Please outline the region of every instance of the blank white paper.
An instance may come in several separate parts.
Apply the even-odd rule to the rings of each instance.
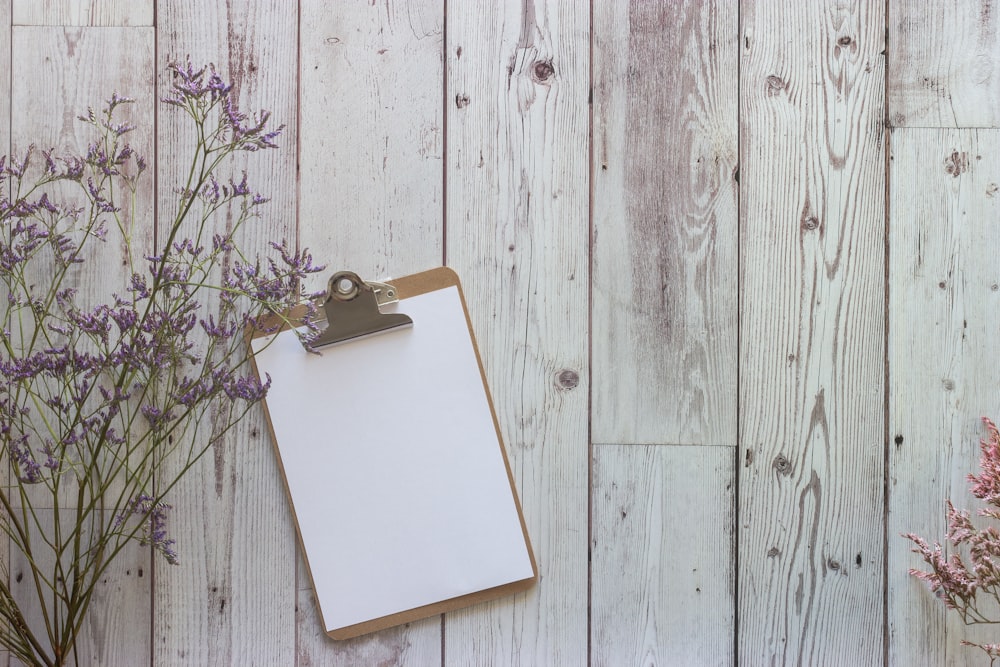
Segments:
[[[269,347],[265,338],[254,342],[256,364],[262,377],[268,373],[273,381],[266,402],[298,526],[327,631],[532,577],[532,567],[457,287],[450,287],[400,301],[399,309],[412,317],[414,326],[320,350],[322,356],[306,353],[292,332],[280,333]]]

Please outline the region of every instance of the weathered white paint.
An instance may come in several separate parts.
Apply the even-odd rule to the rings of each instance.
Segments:
[[[215,61],[246,98],[289,125],[282,151],[250,156],[258,186],[276,198],[253,243],[286,237],[314,250],[318,261],[383,278],[449,261],[461,272],[539,564],[541,580],[532,593],[338,645],[319,632],[307,577],[297,560],[290,514],[259,414],[208,459],[177,496],[174,524],[184,560],[178,569],[156,563],[156,595],[134,573],[115,578],[81,645],[117,664],[157,664],[442,664],[460,664],[586,664],[588,640],[588,530],[594,536],[590,638],[591,664],[618,664],[623,654],[668,664],[680,653],[708,662],[738,649],[740,662],[882,663],[883,557],[888,557],[889,663],[974,664],[979,655],[956,644],[965,634],[904,571],[916,562],[896,534],[906,529],[940,536],[944,496],[963,498],[964,474],[975,466],[978,415],[995,413],[996,254],[992,183],[999,183],[994,131],[950,134],[897,128],[891,136],[889,268],[885,249],[885,30],[888,26],[888,120],[894,127],[996,125],[997,4],[891,3],[863,0],[843,4],[757,2],[729,3],[593,3],[594,26],[580,3],[508,2],[474,8],[446,2],[322,4],[255,1],[158,2],[155,35],[160,62],[152,63],[151,2],[0,1],[0,71],[0,144],[6,153],[9,102],[14,139],[74,146],[74,113],[115,90],[145,98],[135,112],[153,114],[152,81],[165,91],[167,58]],[[170,115],[158,111],[161,216],[184,149]],[[739,591],[720,588],[734,573],[721,521],[739,505]],[[154,638],[141,632],[111,649],[106,637],[121,622],[145,623],[153,613]],[[588,528],[588,420],[596,447],[592,528]],[[12,23],[129,25],[96,30],[14,27]],[[687,557],[704,564],[695,576],[664,578]],[[883,522],[884,447],[890,448],[888,526]],[[690,633],[680,607],[704,618],[712,609],[716,617]],[[593,406],[588,413],[589,348],[594,360]],[[721,640],[738,610],[740,636]],[[634,447],[641,442],[722,447]],[[885,320],[885,271],[889,271],[890,316]],[[739,475],[739,496],[722,482]],[[737,348],[736,293],[742,293]],[[690,516],[714,527],[699,532]]]
[[[10,53],[11,41],[11,9],[10,0],[0,0],[0,59],[10,65],[10,58],[3,55]],[[10,95],[0,95],[0,156],[9,154],[10,126],[10,114],[11,102]],[[0,67],[0,91],[9,91],[11,83],[11,67]]]
[[[1000,8],[995,1],[944,3],[895,0],[889,3],[888,33],[888,90],[889,122],[894,127],[996,127],[1000,122],[1000,108],[997,104],[1000,93]]]
[[[136,97],[138,104],[124,109],[120,120],[129,120],[139,128],[128,136],[130,142],[140,154],[153,155],[152,102],[153,32],[148,28],[125,29],[117,28],[100,29],[51,27],[14,27],[12,33],[12,72],[32,72],[32,77],[14,76],[11,85],[11,141],[19,155],[31,144],[74,154],[85,154],[89,143],[95,139],[94,130],[76,119],[91,106],[98,110],[114,90]],[[79,641],[81,664],[87,662],[86,656],[100,656],[101,664],[126,666],[149,661],[150,580],[147,550],[130,545],[121,562],[112,567],[109,582],[96,597],[95,609]],[[106,300],[124,284],[127,268],[122,265],[119,246],[112,242],[92,245],[92,260],[68,273],[65,284],[79,286],[78,301],[83,304]],[[134,214],[138,229],[137,240],[152,240],[152,221],[153,193],[151,179],[138,189]],[[10,577],[14,584],[27,584],[29,579],[21,553],[11,558]],[[83,198],[75,185],[49,188],[55,200],[64,197],[79,204]],[[52,497],[36,496],[35,506],[47,508],[41,515],[43,522],[51,520]],[[62,508],[75,507],[76,494],[66,488],[59,501]],[[134,213],[125,207],[121,214],[127,219]],[[139,568],[145,568],[145,576],[138,576]],[[24,586],[15,587],[25,595]]]
[[[734,537],[735,451],[732,447],[599,445],[594,447],[593,466],[592,606],[592,665],[731,665],[734,661]]]
[[[744,664],[874,664],[882,660],[885,262],[883,94],[884,2],[865,0],[847,5],[795,2],[744,2],[741,11],[741,231],[739,582],[739,658]]]
[[[967,473],[978,472],[979,442],[985,432],[978,417],[1000,418],[1000,361],[995,340],[1000,329],[1000,273],[996,259],[1000,252],[1000,134],[995,130],[962,131],[931,129],[893,130],[890,169],[889,488],[888,542],[889,570],[890,664],[983,664],[982,654],[960,646],[961,639],[995,642],[995,627],[963,628],[955,614],[948,614],[922,583],[907,576],[907,567],[927,568],[900,534],[913,532],[932,540],[943,540],[946,532],[944,499],[951,498],[958,508],[978,508],[968,492]]]
[[[663,443],[736,446],[737,231],[737,5],[725,2],[652,3],[638,0],[629,3],[607,0],[595,3],[593,34],[593,351],[594,373],[592,425],[594,443]]]
[[[82,665],[99,665],[111,667],[131,667],[148,664],[150,659],[151,585],[150,550],[132,541],[114,560],[95,586],[90,611],[86,616],[75,646],[75,659]],[[47,649],[45,623],[30,566],[24,554],[14,549],[11,559],[9,574],[12,594],[26,614],[29,627]],[[55,573],[55,555],[50,549],[34,549],[36,563],[49,578]],[[54,523],[54,510],[43,509],[38,512],[40,529],[32,528],[36,547],[42,532],[52,534]],[[70,530],[75,520],[75,514],[63,512],[60,520],[64,531]],[[69,555],[62,560],[63,567],[69,569]],[[12,659],[13,665],[22,665],[20,661]],[[50,615],[53,606],[47,604]],[[109,513],[107,520],[113,520]]]
[[[259,406],[220,445],[213,448],[170,495],[175,508],[171,519],[183,565],[173,568],[160,559],[155,559],[154,634],[154,665],[290,665],[295,659],[295,537],[282,483]],[[234,93],[245,111],[270,110],[274,124],[287,124],[278,149],[241,155],[219,174],[239,179],[246,168],[251,188],[273,198],[261,217],[245,229],[244,246],[265,253],[268,241],[296,240],[296,51],[287,47],[296,40],[297,19],[294,7],[284,3],[242,1],[165,0],[158,5],[158,92],[162,98],[170,91],[166,63],[189,56],[196,66],[213,62],[223,77],[234,85]],[[176,188],[190,156],[190,127],[176,110],[161,105],[158,118],[159,235],[176,209]],[[228,224],[223,215],[216,224]]]
[[[11,0],[13,11],[13,21],[15,25],[79,26],[152,26],[154,19],[154,8],[155,0]]]
[[[445,664],[576,665],[587,661],[587,388],[589,384],[587,300],[588,269],[587,240],[588,15],[574,2],[538,2],[474,6],[464,3],[449,3],[447,21],[447,262],[462,275],[468,304],[539,569],[540,583],[525,594],[448,615],[445,620]]]

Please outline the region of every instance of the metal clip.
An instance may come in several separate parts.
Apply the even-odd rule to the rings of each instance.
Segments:
[[[308,343],[310,347],[317,348],[413,324],[411,317],[401,313],[382,314],[378,307],[398,301],[395,288],[389,284],[363,281],[355,272],[341,271],[330,277],[327,292],[321,304],[326,317],[327,327]]]

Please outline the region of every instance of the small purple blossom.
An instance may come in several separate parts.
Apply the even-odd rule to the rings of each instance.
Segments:
[[[162,554],[169,564],[175,565],[179,564],[178,554],[175,549],[176,541],[167,537],[167,514],[173,507],[161,501],[159,502],[147,494],[140,494],[134,498],[124,511],[117,515],[114,524],[116,530],[123,529],[131,515],[139,515],[143,523],[141,545],[151,547]]]
[[[252,189],[249,172],[221,175],[223,161],[238,152],[273,148],[284,127],[271,129],[269,112],[241,112],[230,85],[212,65],[197,69],[188,62],[170,67],[171,91],[164,102],[179,109],[197,124],[195,164],[208,165],[205,171],[195,169],[189,182],[163,185],[162,191],[180,194],[175,217],[165,216],[151,248],[144,247],[143,222],[121,212],[122,196],[134,193],[148,163],[125,141],[135,125],[121,114],[134,101],[115,92],[98,111],[91,109],[79,117],[96,136],[79,155],[30,148],[13,158],[0,156],[0,277],[7,298],[0,298],[4,352],[0,357],[0,447],[5,447],[14,494],[18,485],[35,485],[31,497],[68,488],[81,495],[78,530],[64,533],[80,541],[81,560],[104,557],[107,539],[139,539],[176,564],[176,545],[166,529],[170,507],[154,495],[139,492],[126,500],[113,497],[121,489],[169,488],[173,481],[168,456],[194,462],[266,395],[272,379],[251,373],[244,333],[268,316],[302,302],[304,277],[318,270],[308,252],[279,243],[261,247],[262,257],[242,246],[246,227],[258,219],[268,198]],[[86,272],[105,270],[91,259],[91,250],[104,240],[130,271],[123,285],[112,286],[110,298],[68,285],[87,284]],[[38,562],[58,562],[69,547],[51,535],[35,543],[36,549],[52,549]],[[116,502],[119,508],[113,522],[94,521],[92,513]],[[58,181],[57,199],[48,187]]]
[[[26,484],[38,484],[42,478],[41,467],[35,460],[28,444],[28,436],[24,435],[17,439],[9,441],[8,446],[12,467],[19,482]]]

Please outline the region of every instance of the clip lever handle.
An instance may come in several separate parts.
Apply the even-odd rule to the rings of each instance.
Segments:
[[[317,348],[413,324],[411,317],[401,313],[382,314],[378,305],[397,301],[394,288],[383,283],[370,283],[363,281],[355,272],[341,271],[331,276],[322,306],[327,319],[327,327],[309,342],[310,347]]]

